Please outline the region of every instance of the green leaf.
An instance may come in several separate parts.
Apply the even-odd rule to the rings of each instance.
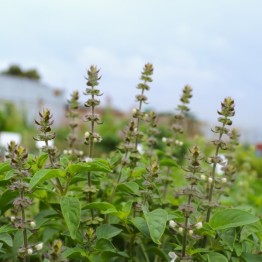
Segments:
[[[208,262],[228,262],[228,259],[223,255],[219,253],[213,252],[211,252],[206,255],[204,256],[206,257]]]
[[[249,253],[246,253],[244,252],[241,257],[243,258],[245,262],[261,262],[262,260],[262,255],[258,255]]]
[[[38,171],[37,171],[32,178],[30,182],[29,187],[31,190],[37,186],[39,184],[49,179],[54,178],[60,177],[64,177],[66,174],[65,170],[59,169],[43,169]]]
[[[136,228],[145,236],[149,239],[151,238],[150,235],[149,231],[148,226],[144,218],[140,217],[136,217],[132,219],[131,220],[131,221]]]
[[[96,249],[102,251],[111,251],[116,252],[116,248],[114,246],[111,242],[110,240],[101,238],[102,239],[98,239],[96,243]]]
[[[38,168],[42,168],[43,167],[45,163],[48,158],[48,154],[46,153],[42,153],[37,159],[37,164]]]
[[[75,175],[84,172],[94,171],[107,172],[111,172],[111,170],[107,162],[106,161],[98,160],[94,160],[90,162],[76,163],[78,164],[72,164],[68,166],[67,170],[70,174],[74,176]]]
[[[95,202],[88,204],[83,207],[83,209],[95,209],[100,210],[102,214],[106,214],[115,213],[117,212],[117,210],[114,205],[111,204],[107,202]]]
[[[78,199],[73,197],[63,197],[61,200],[61,208],[63,216],[65,220],[65,222],[69,230],[70,235],[72,239],[75,239],[76,238],[76,234],[80,223],[80,218],[81,212],[80,203]]]
[[[0,163],[0,174],[5,172],[11,170],[10,162],[2,162],[4,163]]]
[[[4,233],[0,234],[0,241],[5,243],[9,246],[12,247],[13,245],[13,241],[11,237],[8,233]]]
[[[260,221],[258,221],[258,222],[244,226],[241,231],[240,237],[240,241],[242,241],[248,239],[248,238],[251,234],[256,233],[262,231],[262,229]]]
[[[18,193],[20,192],[7,190],[1,195],[0,200],[0,206],[1,214],[4,214],[6,210],[8,210],[12,205],[13,207],[13,200],[20,194]]]
[[[225,209],[223,210],[218,212],[213,215],[209,223],[211,227],[215,230],[221,230],[236,227],[243,226],[245,225],[254,223],[258,221],[259,219],[255,216],[245,211],[237,209]]]
[[[104,224],[100,225],[97,229],[96,234],[98,239],[102,238],[107,239],[113,238],[113,237],[117,235],[121,232],[122,232],[122,230],[114,226],[106,224]]]
[[[14,227],[7,225],[3,225],[5,226],[0,227],[0,234],[5,233],[13,232],[17,230],[17,229],[14,228]]]
[[[144,212],[145,219],[150,233],[151,239],[157,244],[161,244],[160,239],[162,236],[164,232],[166,227],[166,223],[168,219],[168,214],[165,210],[161,209],[157,209],[151,212]]]
[[[177,167],[179,167],[176,161],[172,159],[166,158],[162,159],[160,162],[160,166]]]
[[[62,254],[62,256],[64,259],[76,254],[81,256],[82,257],[87,257],[87,255],[85,251],[86,250],[84,250],[79,247],[75,247],[73,248],[66,248],[66,249]]]
[[[137,183],[133,182],[128,182],[120,184],[117,186],[117,190],[120,191],[130,194],[133,194],[138,196],[140,195],[139,186]]]

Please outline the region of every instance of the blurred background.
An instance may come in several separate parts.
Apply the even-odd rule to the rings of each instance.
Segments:
[[[58,139],[63,143],[68,130],[65,126],[66,120],[67,100],[73,90],[79,90],[82,101],[86,100],[81,93],[85,90],[85,79],[86,71],[91,64],[97,65],[102,76],[99,87],[103,93],[101,110],[105,120],[112,124],[112,119],[122,119],[103,132],[113,141],[107,142],[116,145],[120,139],[116,131],[125,124],[135,103],[136,87],[144,64],[149,62],[154,64],[153,82],[148,97],[147,109],[153,109],[162,115],[163,119],[173,113],[177,105],[184,86],[189,83],[193,89],[193,97],[191,105],[191,117],[195,129],[204,134],[209,135],[211,126],[215,125],[217,118],[217,112],[224,97],[230,96],[236,100],[236,115],[233,125],[239,129],[242,141],[253,144],[259,144],[262,140],[261,102],[262,96],[262,58],[262,0],[199,0],[160,0],[74,0],[0,0],[0,31],[1,35],[0,48],[0,131],[16,132],[21,134],[24,143],[33,147],[32,135],[35,131],[34,120],[41,109],[47,106],[53,112]]]

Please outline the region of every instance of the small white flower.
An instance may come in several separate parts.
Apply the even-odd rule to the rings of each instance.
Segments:
[[[166,137],[162,137],[162,142],[165,143],[167,142],[167,138]]]
[[[169,227],[173,229],[177,226],[177,224],[174,220],[170,220],[169,223]]]
[[[201,180],[205,181],[206,180],[206,176],[202,174],[200,177]]]
[[[183,142],[181,140],[179,144],[181,146],[183,146]]]
[[[64,150],[63,152],[66,156],[68,154],[68,150]]]
[[[83,154],[83,151],[79,151],[79,155],[82,156],[83,156],[84,152]]]
[[[181,227],[179,227],[178,230],[180,233],[183,233],[184,229]]]
[[[27,254],[30,255],[34,254],[33,253],[33,249],[32,248],[28,248],[27,250]]]
[[[213,178],[211,177],[209,177],[208,180],[209,183],[212,183],[213,182]]]
[[[71,155],[72,154],[72,150],[68,150],[68,154]]]
[[[144,114],[144,118],[147,119],[148,118],[148,114],[146,114],[148,113]]]
[[[93,140],[94,143],[98,142],[98,138],[95,137]]]
[[[194,230],[189,230],[188,233],[191,237],[192,236],[194,232],[192,231]]]
[[[40,243],[36,245],[35,244],[35,248],[38,252],[39,251],[43,249],[43,243],[42,242]]]
[[[142,155],[143,153],[144,155],[144,150],[142,144],[138,144],[137,147],[138,152]]]
[[[203,227],[203,223],[201,222],[199,222],[195,224],[195,228],[200,229]]]
[[[177,256],[175,252],[169,252],[168,255],[171,259],[171,261],[169,262],[174,262],[177,258]]]
[[[89,138],[90,137],[90,133],[88,131],[86,132],[85,132],[84,136],[85,138]]]
[[[132,109],[133,114],[136,114],[138,110],[135,108]]]
[[[227,183],[227,178],[225,177],[224,176],[221,180],[222,183]]]
[[[178,145],[180,144],[180,141],[179,140],[175,140],[175,144]]]
[[[13,222],[17,219],[16,218],[15,216],[11,216],[10,218],[11,222]]]
[[[92,158],[88,157],[87,156],[84,160],[86,161],[84,162],[92,162],[94,160]]]
[[[33,229],[37,226],[36,225],[35,221],[31,221],[29,224],[32,229]]]

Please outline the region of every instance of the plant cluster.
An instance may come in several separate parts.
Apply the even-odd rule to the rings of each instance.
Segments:
[[[202,138],[191,138],[187,135],[186,128],[192,89],[188,84],[184,88],[168,134],[164,136],[158,126],[156,112],[146,112],[143,107],[147,100],[146,93],[150,88],[149,84],[153,81],[153,64],[147,63],[143,68],[137,88],[141,92],[136,96],[137,108],[132,109],[132,117],[123,132],[123,139],[114,151],[99,158],[94,158],[94,150],[103,139],[99,126],[103,124],[97,111],[100,101],[98,97],[102,95],[99,89],[100,71],[96,66],[91,66],[87,72],[85,95],[87,99],[84,105],[87,110],[83,120],[79,117],[80,97],[77,91],[73,92],[68,103],[68,111],[69,133],[65,141],[64,151],[55,146],[56,135],[52,128],[53,121],[51,112],[44,108],[35,122],[38,128],[38,134],[33,138],[42,144],[41,152],[29,155],[24,147],[11,142],[8,146],[5,160],[0,163],[0,261],[30,261],[34,262],[63,261],[89,261],[94,262],[107,261],[118,262],[207,261],[238,262],[262,261],[262,229],[259,209],[254,209],[236,196],[240,183],[249,180],[254,181],[255,173],[248,177],[251,165],[236,154],[239,150],[238,131],[231,127],[233,123],[232,119],[235,113],[234,100],[228,97],[224,99],[218,112],[218,125],[213,128],[215,139],[209,143]],[[84,132],[79,128],[82,121],[86,122]]]

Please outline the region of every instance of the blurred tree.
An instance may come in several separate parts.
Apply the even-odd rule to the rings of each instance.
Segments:
[[[13,76],[22,77],[34,80],[40,80],[40,78],[41,78],[39,73],[36,69],[32,69],[26,70],[25,71],[20,68],[20,66],[16,65],[10,65],[8,69],[2,72],[2,74]]]

